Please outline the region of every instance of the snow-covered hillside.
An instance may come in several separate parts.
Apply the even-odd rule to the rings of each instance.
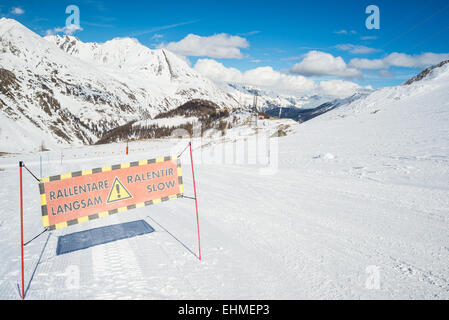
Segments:
[[[166,50],[151,50],[130,39],[115,39],[102,44],[85,44],[71,37],[60,38],[56,37],[43,38],[28,29],[15,20],[2,18],[0,22],[0,121],[1,125],[0,142],[3,151],[36,150],[44,139],[48,147],[58,143],[71,144],[89,144],[99,139],[104,132],[133,120],[145,119],[164,111],[172,109],[193,98],[209,99],[222,107],[232,108],[238,105],[234,99],[215,86],[212,82],[199,75],[182,60]]]
[[[278,169],[273,175],[261,175],[251,148],[241,162],[211,162],[207,155],[238,149],[232,140],[209,142],[201,149],[198,141],[193,142],[201,232],[202,262],[197,260],[197,240],[194,204],[190,199],[179,199],[97,220],[46,234],[25,248],[25,282],[28,299],[104,299],[108,298],[193,299],[449,299],[449,64],[431,70],[424,78],[407,85],[379,90],[366,97],[349,103],[302,124],[291,123],[290,128],[296,132],[271,140],[278,143]],[[0,156],[0,194],[9,196],[0,197],[0,298],[19,299],[17,284],[20,280],[20,262],[18,198],[18,175],[18,161],[23,159],[33,171],[39,172],[39,153]],[[163,140],[133,142],[128,158],[123,154],[125,143],[65,149],[62,164],[59,153],[44,153],[44,176],[164,155],[174,149],[181,151],[186,144]],[[143,219],[155,229],[153,233],[97,246],[60,256],[56,255],[57,237],[79,231],[138,219]],[[25,180],[25,241],[42,230],[39,195],[35,181],[27,174]],[[189,196],[193,194],[189,155],[183,153],[184,193]],[[237,141],[251,140],[254,129],[233,136]],[[73,273],[79,274],[79,281],[73,281]],[[265,130],[262,123],[258,131]]]
[[[144,90],[149,93],[148,105],[156,109],[152,114],[174,108],[191,99],[200,98],[211,100],[221,106],[231,108],[236,105],[236,101],[219,89],[209,80],[190,68],[186,62],[168,50],[162,49],[152,50],[140,44],[137,39],[125,38],[118,38],[102,43],[84,43],[75,37],[66,35],[62,36],[48,36],[44,38],[55,44],[65,52],[86,62],[93,64],[98,68],[134,88],[140,90]]]

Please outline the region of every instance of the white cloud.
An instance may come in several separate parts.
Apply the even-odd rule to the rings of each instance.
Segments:
[[[330,95],[341,98],[349,96],[353,94],[362,87],[355,83],[349,81],[337,80],[322,81],[317,84],[313,80],[303,76],[288,75],[274,70],[269,66],[257,68],[242,72],[235,68],[226,68],[223,64],[212,59],[199,59],[194,67],[195,70],[212,80],[216,82],[225,82],[238,83],[260,87],[266,87],[284,92],[293,93],[313,93]],[[367,88],[372,89],[369,86]]]
[[[11,13],[17,15],[21,15],[25,13],[25,12],[22,8],[18,7],[14,7],[11,9]]]
[[[302,61],[296,64],[292,67],[291,72],[308,76],[337,76],[349,78],[357,77],[361,77],[361,72],[354,68],[348,66],[341,57],[335,57],[331,54],[319,51],[309,51],[304,57]]]
[[[301,76],[288,75],[274,70],[269,66],[261,67],[244,72],[243,76],[244,82],[258,86],[261,86],[277,88],[289,91],[307,91],[313,89],[315,85],[314,81],[305,77]]]
[[[330,80],[328,81],[321,81],[319,84],[319,90],[327,94],[342,98],[350,96],[354,94],[358,90],[362,88],[361,86],[353,82],[340,80]],[[369,85],[366,89],[372,89]]]
[[[292,56],[290,57],[282,58],[279,60],[288,61],[299,60],[304,57],[302,56]]]
[[[353,58],[349,63],[350,66],[355,68],[362,69],[380,69],[385,68],[387,67],[385,63],[382,59],[367,59]]]
[[[334,31],[335,34],[345,34],[343,35],[352,34],[356,34],[358,33],[354,30],[350,30],[350,31],[343,29],[344,30]]]
[[[258,34],[262,31],[257,30],[253,30],[255,31],[251,31],[246,33],[238,34],[241,36],[249,36],[257,34]]]
[[[212,59],[200,59],[195,63],[194,69],[203,75],[214,81],[219,82],[230,82],[243,83],[243,75],[238,69],[225,67],[222,63]]]
[[[354,54],[367,54],[379,51],[379,49],[372,48],[365,46],[361,45],[347,44],[339,44],[334,47],[340,50],[347,51]]]
[[[163,38],[164,36],[161,34],[154,34],[151,38],[150,40],[158,40]]]
[[[160,47],[164,47],[171,51],[184,56],[199,56],[217,58],[242,58],[243,56],[240,49],[249,47],[249,43],[246,39],[239,36],[234,36],[223,33],[205,37],[192,34],[187,35],[185,38],[177,42],[171,42],[167,44],[161,44]]]
[[[269,66],[251,69],[243,73],[237,69],[233,68],[227,68],[221,63],[211,59],[199,59],[194,67],[195,70],[214,81],[219,82],[229,82],[247,84],[257,86],[274,88],[285,91],[289,91],[302,92],[309,91],[315,88],[315,84],[313,80],[307,78],[302,76],[288,75],[275,70]]]
[[[379,37],[375,36],[363,36],[359,38],[362,40],[375,40]]]
[[[434,53],[429,52],[418,55],[409,55],[407,54],[394,52],[388,55],[382,59],[376,59],[372,60],[368,59],[362,59],[356,58],[351,60],[349,64],[352,67],[360,69],[387,69],[392,66],[400,67],[413,68],[422,68],[439,63],[440,62],[449,59],[449,53],[444,53],[440,54]]]
[[[385,78],[394,78],[395,76],[396,75],[392,73],[387,70],[380,70],[378,73],[380,77]]]
[[[439,54],[428,52],[430,53],[426,53],[419,55],[409,55],[401,53],[393,53],[388,56],[384,59],[386,63],[392,66],[407,67],[426,67],[431,65],[436,64],[444,60],[449,59],[449,53]]]
[[[166,30],[186,25],[191,24],[198,22],[197,20],[193,20],[195,21],[190,21],[172,24],[170,25],[159,26],[144,30],[136,32],[134,32],[130,34],[130,37],[136,37],[141,36],[146,34],[155,32],[163,30]]]
[[[71,25],[60,28],[59,27],[52,29],[47,30],[46,33],[47,37],[49,35],[53,35],[59,33],[63,33],[69,35],[71,35],[78,31],[82,31],[84,29],[74,24],[71,24]]]

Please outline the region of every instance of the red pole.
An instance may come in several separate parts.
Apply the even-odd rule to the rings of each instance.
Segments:
[[[198,212],[197,197],[196,190],[195,179],[193,163],[192,149],[191,142],[190,144],[190,150],[191,164],[193,180],[194,193],[195,199],[196,212],[197,222],[198,239],[199,249],[199,260],[201,260],[201,252],[200,237],[199,218]]]
[[[23,234],[23,205],[22,176],[22,172],[23,162],[21,161],[19,162],[20,170],[20,203],[21,219],[20,217],[21,223],[21,263],[22,283],[22,299],[23,301],[25,297],[24,286],[24,255]]]

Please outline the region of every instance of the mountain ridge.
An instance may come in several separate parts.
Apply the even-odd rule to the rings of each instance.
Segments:
[[[62,48],[52,41],[58,38],[43,38],[13,19],[1,18],[0,23],[0,63],[2,87],[0,94],[0,121],[2,125],[0,133],[0,141],[3,148],[10,150],[35,150],[44,141],[49,145],[56,147],[61,144],[81,145],[94,143],[107,131],[134,120],[148,119],[162,112],[167,111],[195,98],[212,100],[223,108],[235,108],[238,104],[233,98],[214,85],[211,81],[196,73],[181,59],[165,50],[154,51],[141,45],[136,41],[129,39],[112,40],[102,44],[85,44],[74,37],[68,38],[67,47]],[[126,50],[135,51],[134,57],[142,60],[126,59]],[[100,63],[104,57],[111,60],[107,63]],[[81,52],[84,56],[77,56],[76,52]],[[69,46],[72,54],[67,53]]]
[[[447,60],[440,62],[441,63],[429,67],[425,69],[417,75],[413,77],[404,83],[403,85],[409,85],[415,82],[420,81],[427,78],[431,75],[434,70],[440,68],[449,63],[449,60]]]

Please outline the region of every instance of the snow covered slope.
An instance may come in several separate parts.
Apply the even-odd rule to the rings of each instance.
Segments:
[[[74,36],[48,36],[44,39],[54,43],[65,52],[86,62],[93,64],[105,72],[117,78],[134,88],[150,92],[153,99],[148,104],[156,106],[158,112],[174,108],[191,99],[198,98],[205,98],[213,101],[223,107],[232,107],[237,103],[233,99],[215,86],[212,82],[204,77],[188,66],[186,62],[174,54],[164,49],[152,50],[140,44],[136,39],[126,38],[118,38],[102,43],[84,43]]]
[[[36,150],[44,139],[49,147],[59,143],[72,144],[88,144],[96,141],[104,132],[133,120],[146,119],[159,113],[176,107],[193,98],[205,98],[213,101],[223,107],[232,107],[236,105],[236,101],[191,69],[185,62],[166,50],[151,50],[130,39],[115,39],[102,44],[84,44],[74,38],[42,38],[14,20],[2,18],[0,22],[0,121],[1,125],[0,142],[2,151]]]
[[[261,175],[255,162],[223,163],[203,160],[213,151],[230,150],[234,142],[210,143],[201,150],[199,143],[194,144],[195,174],[197,181],[203,261],[198,262],[194,203],[187,199],[180,199],[120,214],[46,234],[25,248],[25,282],[28,299],[105,299],[109,298],[192,299],[449,299],[449,64],[434,70],[424,78],[409,85],[383,89],[302,124],[290,124],[296,132],[274,140],[279,143],[278,170],[274,175]],[[0,233],[0,299],[19,299],[17,284],[20,280],[19,216],[17,212],[18,191],[17,160],[24,160],[32,170],[39,172],[39,154],[0,156]],[[44,176],[164,155],[174,148],[173,141],[136,141],[130,145],[131,155],[117,154],[117,150],[124,151],[125,144],[115,144],[65,149],[63,164],[58,153],[44,153]],[[150,234],[113,242],[60,256],[55,255],[59,236],[87,229],[144,218],[156,231]],[[37,187],[32,177],[25,175],[25,241],[42,230]],[[193,195],[189,156],[185,153],[182,158],[185,194]],[[186,143],[180,143],[175,149],[181,151]],[[78,281],[73,281],[73,273],[79,274]],[[235,139],[251,139],[243,134]]]

